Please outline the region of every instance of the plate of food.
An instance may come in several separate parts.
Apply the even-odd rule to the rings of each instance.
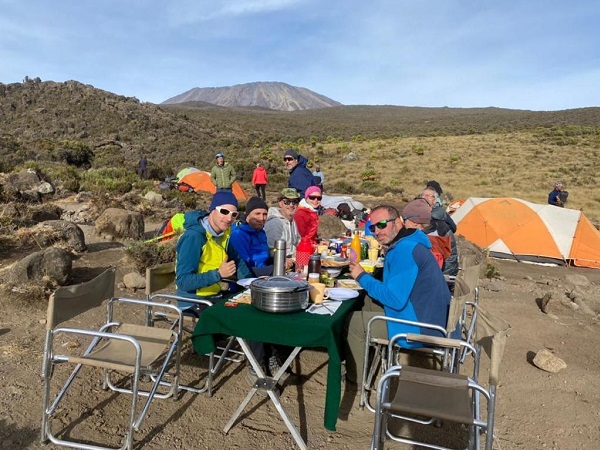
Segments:
[[[230,301],[232,301],[243,304],[251,304],[251,293],[249,289],[247,289],[231,298]]]
[[[337,280],[338,287],[356,290],[362,289],[360,285],[353,279],[341,279]]]
[[[331,257],[322,258],[321,261],[321,266],[324,267],[343,267],[349,265],[349,261],[347,258],[343,258],[338,256],[333,256]]]
[[[356,298],[359,294],[357,290],[348,288],[339,287],[335,288],[329,288],[330,299],[343,301],[349,299]]]
[[[237,281],[237,284],[245,288],[248,288],[253,281],[257,279],[258,278],[244,278],[246,279],[241,279]]]

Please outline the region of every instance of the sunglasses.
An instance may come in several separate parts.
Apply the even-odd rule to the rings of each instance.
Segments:
[[[292,157],[285,157],[282,159],[286,162],[292,161],[296,159]]]
[[[296,206],[300,203],[299,202],[298,200],[290,200],[284,199],[283,202],[283,204],[287,206],[292,205]]]
[[[311,200],[320,200],[318,201],[322,200],[322,197],[320,196],[309,196],[308,198]]]
[[[216,208],[219,213],[225,216],[230,215],[234,220],[239,214],[239,212],[235,211],[231,211],[225,208]]]
[[[392,222],[396,220],[396,218],[392,218],[394,219],[390,219],[382,220],[374,224],[369,225],[369,232],[374,233],[376,229],[377,228],[381,230],[385,229],[387,227],[388,223]]]

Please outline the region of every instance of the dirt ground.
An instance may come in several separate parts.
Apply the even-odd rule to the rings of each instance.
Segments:
[[[562,305],[558,298],[571,288],[567,279],[571,275],[583,275],[591,283],[586,290],[596,296],[600,285],[600,271],[570,268],[529,265],[507,261],[492,260],[501,276],[490,289],[482,289],[481,302],[484,307],[508,320],[512,325],[501,369],[501,382],[498,391],[495,449],[596,449],[600,438],[600,393],[598,375],[600,368],[600,331],[598,316]],[[248,390],[245,365],[230,364],[217,377],[213,396],[184,394],[178,401],[155,400],[141,429],[135,436],[136,448],[157,449],[282,449],[295,448],[294,441],[269,399],[255,397],[228,435],[222,433],[223,428]],[[55,448],[39,442],[42,389],[40,374],[44,336],[45,304],[34,304],[8,296],[0,298],[3,313],[0,322],[0,448],[13,449]],[[282,402],[311,449],[364,449],[369,447],[373,423],[372,413],[358,409],[358,398],[354,391],[344,391],[336,433],[323,428],[327,354],[323,351],[304,350],[293,368],[300,375],[284,377]],[[129,402],[128,397],[101,390],[98,373],[89,371],[90,386],[77,386],[53,426],[83,441],[89,439],[118,446]],[[89,250],[74,262],[75,273],[81,276],[92,269],[114,264],[118,267],[117,280],[132,269],[124,258],[123,247],[115,243],[94,242],[88,233]],[[566,362],[567,368],[558,373],[543,372],[532,364],[533,355],[545,347]],[[194,353],[187,344],[182,377],[189,382],[204,377],[208,362]],[[453,442],[457,433],[456,427],[445,426],[433,431],[446,441]],[[547,292],[553,292],[551,314],[542,313],[538,300]],[[81,325],[97,324],[105,311],[100,308],[82,321]],[[143,296],[141,292],[119,292],[127,296]],[[396,443],[389,443],[387,448],[409,448]]]

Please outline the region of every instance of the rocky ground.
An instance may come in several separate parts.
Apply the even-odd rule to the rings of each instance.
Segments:
[[[593,449],[600,438],[600,390],[598,384],[600,333],[597,304],[600,300],[600,271],[560,267],[549,267],[493,260],[500,277],[482,285],[481,302],[484,307],[508,320],[512,325],[501,369],[494,449]],[[244,366],[232,363],[218,376],[214,396],[184,394],[178,401],[156,400],[136,438],[136,448],[159,449],[215,448],[233,449],[240,448],[281,449],[294,448],[294,441],[269,400],[255,398],[227,436],[221,431],[247,391]],[[42,385],[40,375],[46,305],[42,302],[29,302],[18,296],[7,295],[0,298],[0,384],[0,448],[38,449],[43,447],[39,442]],[[349,390],[344,393],[336,432],[329,432],[322,427],[326,374],[326,353],[318,350],[302,351],[295,369],[298,375],[284,378],[282,402],[311,448],[346,449],[368,449],[372,429],[372,413],[358,409],[356,392]],[[75,437],[119,445],[118,436],[123,430],[123,417],[128,408],[127,397],[103,391],[96,372],[85,372],[92,386],[75,386],[69,405],[65,405],[54,425]],[[118,267],[118,280],[132,270],[120,243],[97,240],[89,228],[85,229],[88,248],[74,263],[74,272],[82,277],[91,270],[112,264]],[[183,375],[188,382],[203,376],[208,363],[186,346]],[[544,348],[567,363],[559,373],[544,372],[533,364],[533,357]],[[447,442],[456,442],[457,428],[445,426],[435,431]],[[99,309],[78,323],[84,326],[99,323],[104,311]],[[2,262],[2,268],[24,255],[10,254]],[[144,294],[139,291],[119,294],[140,297]],[[389,444],[388,448],[408,448],[398,444]]]

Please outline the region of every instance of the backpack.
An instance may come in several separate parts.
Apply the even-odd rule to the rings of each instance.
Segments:
[[[354,217],[351,210],[350,206],[346,203],[341,203],[337,206],[338,216],[339,218],[343,220],[354,220]]]

